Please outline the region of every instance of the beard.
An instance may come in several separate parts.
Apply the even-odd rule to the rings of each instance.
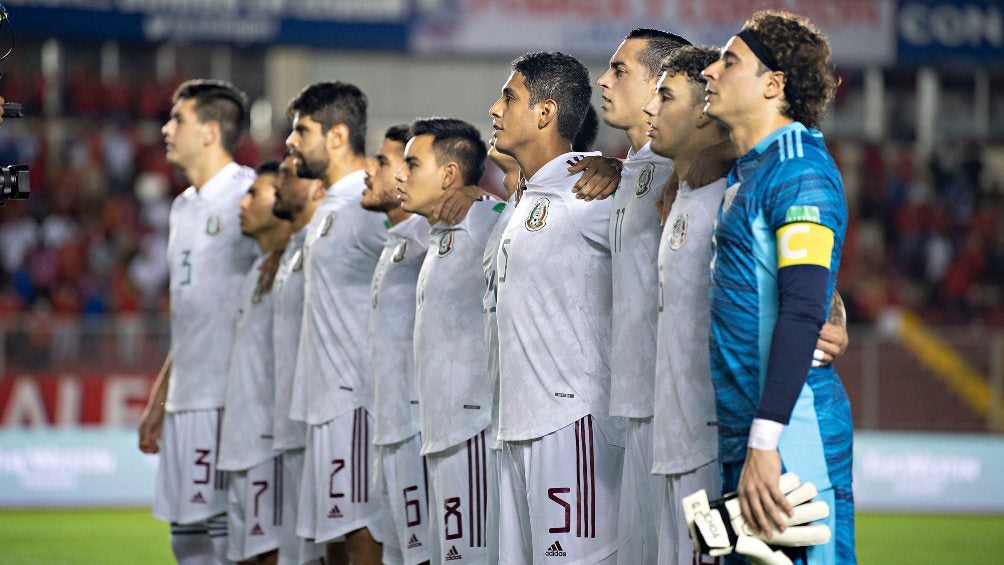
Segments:
[[[272,212],[274,216],[282,220],[288,221],[292,221],[294,217],[303,211],[305,207],[303,203],[288,203],[280,200],[276,200],[273,206]]]
[[[321,179],[329,166],[330,160],[326,158],[308,161],[305,155],[301,154],[296,154],[297,164],[296,172],[298,177],[308,179]]]

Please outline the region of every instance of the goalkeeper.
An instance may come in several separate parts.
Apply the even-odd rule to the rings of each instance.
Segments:
[[[830,48],[824,36],[805,18],[782,12],[757,12],[728,43],[719,60],[706,68],[706,113],[726,126],[740,157],[730,174],[715,233],[712,268],[710,353],[719,424],[719,451],[725,492],[736,490],[743,519],[754,532],[762,532],[769,544],[773,530],[785,531],[785,516],[794,510],[777,484],[782,471],[790,471],[819,490],[816,500],[826,502],[831,510],[823,522],[833,534],[828,543],[785,550],[795,563],[855,563],[853,501],[851,487],[852,430],[850,404],[836,371],[830,366],[813,367],[813,350],[834,289],[848,215],[841,177],[816,127],[839,82],[829,62]]]

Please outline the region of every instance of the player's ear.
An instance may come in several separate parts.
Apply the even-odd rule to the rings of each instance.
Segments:
[[[221,129],[220,122],[216,120],[210,120],[202,123],[202,139],[204,146],[208,147],[211,146],[221,139]]]
[[[462,179],[460,173],[458,163],[450,161],[441,168],[442,174],[442,188],[445,189],[449,187],[457,185],[458,186],[463,185]]]
[[[773,99],[779,97],[783,97],[785,84],[786,84],[786,76],[784,72],[780,71],[769,71],[765,74],[766,76],[764,86],[764,96],[768,99]]]
[[[349,129],[347,125],[343,124],[335,124],[325,133],[325,140],[326,148],[330,151],[336,150],[344,146],[348,143],[349,135]]]
[[[546,99],[535,105],[537,113],[537,121],[538,129],[544,129],[553,123],[556,125],[559,110],[557,102],[552,99]]]

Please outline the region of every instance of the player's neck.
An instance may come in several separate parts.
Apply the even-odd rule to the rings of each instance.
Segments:
[[[277,221],[273,227],[260,233],[255,236],[255,240],[262,255],[284,248],[287,243],[292,232],[292,223],[285,221]]]
[[[310,223],[321,201],[322,200],[309,200],[300,214],[295,215],[291,223],[292,232],[298,232]]]
[[[331,186],[349,174],[355,171],[364,169],[366,164],[364,155],[347,154],[342,156],[333,156],[325,173],[323,178],[326,188]]]
[[[793,122],[792,118],[782,115],[771,109],[770,111],[751,115],[746,119],[738,123],[729,124],[730,128],[730,136],[737,149],[737,155],[742,156],[751,150],[761,141],[778,129]]]
[[[549,135],[523,147],[513,156],[519,165],[526,179],[530,179],[545,165],[559,156],[571,151],[570,141],[555,135]]]
[[[636,125],[629,128],[625,131],[632,150],[635,153],[639,152],[650,140],[647,135],[648,127],[647,123],[639,125]]]
[[[233,162],[232,156],[220,150],[215,151],[209,150],[205,158],[200,161],[200,162],[184,168],[185,175],[188,180],[197,191],[207,182],[218,173],[226,166]]]
[[[406,220],[412,216],[412,214],[403,210],[400,206],[398,206],[386,212],[387,217],[392,226],[397,225]]]

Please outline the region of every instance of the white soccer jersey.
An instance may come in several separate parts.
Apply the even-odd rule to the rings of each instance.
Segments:
[[[490,444],[492,449],[501,449],[501,443],[498,439],[497,432],[499,428],[499,357],[498,326],[496,317],[497,291],[498,286],[497,273],[498,250],[500,245],[503,233],[515,207],[515,196],[511,196],[507,203],[489,237],[483,256],[483,266],[485,285],[485,292],[483,298],[483,308],[488,374],[489,381],[492,391],[492,422]]]
[[[372,377],[367,339],[372,276],[387,233],[384,214],[363,210],[359,204],[364,187],[364,171],[358,170],[345,176],[329,188],[323,205],[316,225],[306,236],[304,247],[305,261],[304,314],[296,372],[302,377],[306,423],[314,425],[322,424],[359,407],[372,411]]]
[[[414,368],[413,337],[416,307],[415,302],[417,278],[426,254],[431,227],[423,216],[413,215],[390,229],[372,279],[369,327],[369,341],[371,365],[373,372],[375,403],[375,430],[373,442],[377,445],[387,445],[404,441],[420,431],[418,392]]]
[[[492,393],[486,372],[486,346],[483,333],[482,297],[484,292],[481,265],[487,240],[505,205],[493,200],[481,200],[473,203],[465,218],[455,226],[437,225],[432,229],[428,251],[418,278],[414,337],[416,374],[418,382],[422,430],[422,455],[439,452],[470,438],[490,426]]]
[[[613,197],[613,211],[610,222],[610,234],[613,290],[610,415],[638,418],[652,417],[655,367],[658,287],[657,263],[659,240],[662,231],[656,203],[673,172],[673,161],[655,154],[648,143],[637,152],[630,152],[623,167],[620,185]]]
[[[283,450],[304,448],[306,439],[306,427],[304,423],[290,418],[290,409],[293,395],[294,379],[303,315],[304,280],[303,275],[303,244],[309,224],[292,235],[283,253],[273,284],[272,294],[274,302],[273,341],[275,368],[274,378],[275,389],[273,425],[273,448]]]
[[[682,182],[666,222],[659,249],[659,318],[655,394],[659,401],[655,406],[653,429],[653,473],[677,474],[691,471],[717,458],[717,437],[715,396],[711,378],[709,345],[710,309],[708,288],[710,281],[711,242],[716,216],[726,188],[725,178],[695,190]]]
[[[227,370],[234,333],[234,316],[237,310],[238,297],[236,291],[258,253],[254,241],[241,234],[239,223],[239,202],[255,178],[254,170],[230,162],[198,190],[191,186],[176,198],[171,206],[168,251],[170,274],[171,346],[172,365],[166,407],[169,412],[218,408],[223,406]]]
[[[576,199],[571,189],[579,175],[567,173],[567,167],[592,153],[566,153],[550,161],[527,181],[525,190],[503,234],[498,257],[498,294],[497,313],[500,353],[500,440],[511,441],[534,439],[561,429],[590,413],[606,429],[609,408],[611,309],[611,272],[608,229],[612,205],[610,199],[592,202]]]
[[[260,269],[268,255],[262,255],[254,264],[245,277],[239,292],[240,303],[236,320],[234,341],[228,370],[224,409],[217,464],[220,469],[230,471],[244,471],[274,457],[276,452],[272,448],[274,389],[274,354],[272,342],[273,320],[273,299],[271,291],[263,289],[259,283]]]

